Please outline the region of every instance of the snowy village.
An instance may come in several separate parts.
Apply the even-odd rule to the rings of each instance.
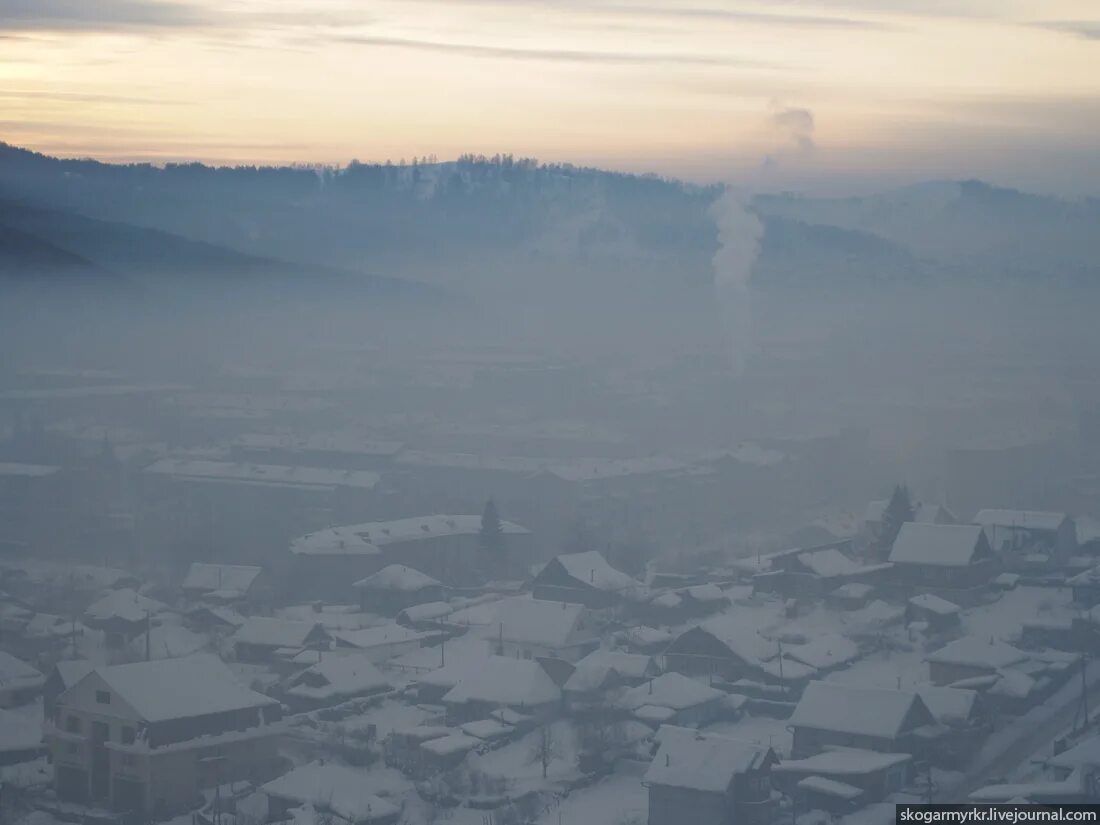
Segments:
[[[1100,773],[1100,674],[1093,659],[1100,619],[1100,523],[1064,512],[978,507],[968,519],[895,483],[861,508],[820,507],[836,494],[803,480],[853,458],[852,434],[807,442],[772,440],[694,456],[541,460],[417,450],[391,429],[368,439],[341,430],[305,435],[249,433],[261,411],[264,421],[317,418],[316,396],[193,395],[175,387],[158,390],[161,426],[184,427],[198,411],[234,422],[217,446],[168,445],[119,427],[29,426],[33,411],[115,402],[102,378],[84,378],[83,392],[25,391],[9,449],[25,459],[1,464],[7,520],[0,569],[0,772],[4,821],[29,825],[143,823],[182,825],[379,825],[571,823],[675,825],[689,820],[707,825],[892,821],[898,801],[1095,801]],[[763,497],[785,498],[777,513],[817,513],[811,526],[767,540],[728,530]],[[593,443],[608,433],[546,425],[558,442]],[[1006,495],[1022,496],[1030,475],[990,474]],[[457,427],[427,445],[471,443],[471,434]],[[502,425],[476,437],[505,443],[522,435]],[[89,548],[84,560],[59,556],[58,545]],[[848,497],[866,478],[847,471]],[[48,452],[55,465],[24,460]],[[381,519],[418,508],[424,515]]]

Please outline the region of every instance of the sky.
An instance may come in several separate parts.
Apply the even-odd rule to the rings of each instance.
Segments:
[[[326,163],[501,153],[706,181],[726,180],[760,189],[852,191],[927,179],[975,177],[1041,191],[1074,195],[1100,193],[1100,0],[436,0],[0,0],[0,140],[52,154],[113,160]]]

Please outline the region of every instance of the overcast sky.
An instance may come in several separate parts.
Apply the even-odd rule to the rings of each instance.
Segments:
[[[703,180],[730,179],[759,188],[860,189],[926,178],[979,177],[1045,191],[1100,194],[1100,4],[1088,0],[383,0],[0,0],[0,138],[50,153],[118,159],[337,162],[495,151]]]

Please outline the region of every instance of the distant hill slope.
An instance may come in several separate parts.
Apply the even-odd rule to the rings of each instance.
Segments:
[[[719,239],[709,210],[720,189],[655,178],[503,158],[466,157],[454,162],[407,165],[354,164],[342,169],[124,165],[53,158],[0,143],[0,197],[130,226],[109,239],[85,238],[86,228],[74,224],[63,237],[17,226],[101,265],[126,269],[125,261],[165,272],[189,273],[197,265],[255,274],[276,272],[279,260],[349,272],[381,272],[400,278],[422,279],[479,294],[511,290],[518,299],[608,301],[647,299],[655,304],[688,296],[694,301],[708,301],[713,281],[712,261]],[[836,283],[852,286],[925,278],[1064,278],[1100,283],[1100,201],[1069,202],[971,182],[925,184],[872,196],[834,199],[789,195],[756,197],[751,206],[766,226],[755,271],[758,286]]]
[[[393,279],[362,275],[316,265],[295,264],[252,255],[159,230],[91,218],[73,212],[28,205],[24,202],[0,200],[0,271],[10,276],[76,274],[122,277],[133,287],[219,283],[223,286],[262,283],[307,284],[321,291],[327,286],[355,287],[384,294],[414,294],[430,292],[423,286]]]

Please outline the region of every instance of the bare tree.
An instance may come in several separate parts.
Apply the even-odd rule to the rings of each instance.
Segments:
[[[551,729],[549,725],[545,725],[540,728],[539,733],[533,744],[531,754],[531,762],[541,764],[543,779],[547,779],[549,763],[561,755]]]

